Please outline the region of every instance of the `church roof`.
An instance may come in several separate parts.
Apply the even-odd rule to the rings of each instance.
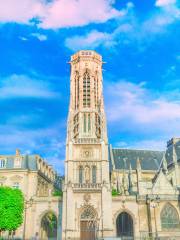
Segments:
[[[109,151],[111,152],[110,157],[110,166],[115,168],[116,169],[129,169],[129,165],[131,164],[132,169],[136,169],[137,167],[137,159],[139,159],[141,165],[141,169],[144,170],[158,170],[163,157],[164,152],[162,151],[143,150],[125,149],[117,148],[113,148]]]

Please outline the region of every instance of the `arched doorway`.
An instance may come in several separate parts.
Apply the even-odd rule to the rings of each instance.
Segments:
[[[121,237],[124,240],[133,240],[134,238],[134,237],[133,220],[131,216],[126,212],[121,212],[118,216],[116,220],[117,237]]]
[[[50,212],[47,213],[43,216],[41,220],[41,224],[40,239],[45,240],[56,240],[57,238],[57,218],[54,213]]]
[[[83,211],[81,214],[80,219],[80,239],[83,240],[95,240],[97,236],[96,237],[97,228],[96,223],[97,225],[96,218],[96,212],[93,207],[89,206],[87,206]]]

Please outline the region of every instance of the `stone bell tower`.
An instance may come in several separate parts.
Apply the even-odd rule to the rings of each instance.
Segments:
[[[63,239],[73,239],[92,240],[98,237],[112,236],[111,190],[110,188],[108,150],[108,144],[106,122],[106,116],[105,116],[102,86],[103,85],[102,74],[102,57],[94,51],[80,51],[73,55],[70,62],[71,66],[71,72],[70,101],[67,131],[66,153],[65,170],[65,179],[63,195],[63,220],[62,229]]]

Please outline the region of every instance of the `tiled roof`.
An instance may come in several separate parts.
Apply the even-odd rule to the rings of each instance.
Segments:
[[[139,158],[142,170],[158,170],[158,169],[160,166],[161,161],[163,157],[163,151],[140,150],[114,148],[110,150],[111,154],[110,155],[110,165],[113,165],[114,162],[114,165],[115,169],[122,169],[124,168],[129,169],[129,165],[131,164],[132,169],[136,169],[137,165],[137,159]]]

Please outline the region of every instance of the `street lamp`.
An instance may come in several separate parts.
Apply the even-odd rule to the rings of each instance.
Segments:
[[[23,240],[27,239],[26,238],[26,219],[27,209],[31,207],[32,207],[34,201],[32,197],[28,200],[25,200],[24,205],[25,206],[24,209],[24,223],[23,236]]]

